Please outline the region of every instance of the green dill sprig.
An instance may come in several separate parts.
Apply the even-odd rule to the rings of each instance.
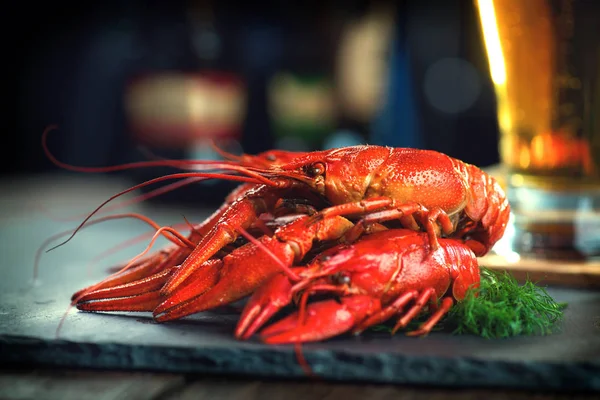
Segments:
[[[562,318],[565,304],[559,304],[547,293],[545,289],[528,280],[521,286],[509,272],[499,272],[481,267],[481,281],[479,289],[468,291],[464,300],[456,304],[450,311],[445,321],[456,326],[454,333],[459,334],[469,333],[487,338],[503,338],[520,335],[546,335],[554,332],[556,325]]]
[[[433,330],[444,329],[449,326],[453,328],[453,334],[470,334],[488,338],[504,338],[521,335],[546,335],[554,332],[557,324],[563,317],[563,310],[567,305],[558,303],[547,293],[545,289],[528,280],[521,286],[509,272],[500,272],[481,267],[480,271],[481,281],[478,289],[469,290],[464,300],[455,304],[448,314]],[[370,328],[375,331],[390,331],[391,327],[383,324]],[[428,315],[424,315],[406,328],[410,330],[424,320]]]

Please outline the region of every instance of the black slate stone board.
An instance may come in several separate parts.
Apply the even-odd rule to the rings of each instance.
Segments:
[[[148,314],[120,313],[116,314],[84,313],[71,309],[57,339],[56,329],[73,292],[104,277],[106,266],[129,257],[144,248],[144,242],[88,271],[87,263],[99,252],[147,230],[139,224],[125,221],[102,224],[86,229],[69,244],[43,256],[39,281],[33,286],[31,280],[34,251],[42,240],[66,226],[28,213],[11,211],[10,205],[19,208],[17,202],[4,202],[0,222],[0,252],[2,256],[2,277],[0,281],[0,364],[34,364],[48,366],[101,368],[221,374],[237,374],[268,377],[309,379],[298,363],[293,346],[266,346],[255,340],[240,342],[233,339],[232,333],[240,311],[234,307],[193,316],[180,321],[164,324],[154,323]],[[520,337],[502,340],[488,340],[471,336],[454,336],[446,332],[435,332],[425,338],[411,338],[399,334],[393,337],[383,332],[369,332],[359,337],[348,336],[302,346],[303,353],[315,374],[326,380],[414,384],[465,387],[496,387],[600,391],[600,292],[551,287],[549,292],[557,301],[569,303],[560,332],[546,337]],[[181,221],[181,212],[146,211],[163,225]],[[198,220],[203,216],[185,213],[190,220]]]
[[[216,312],[200,314],[174,323],[155,324],[148,314],[122,313],[118,314],[70,312],[57,340],[56,327],[68,304],[69,287],[66,275],[64,281],[21,290],[2,290],[0,297],[0,359],[2,363],[21,363],[51,366],[107,368],[189,372],[243,374],[269,377],[296,378],[306,377],[297,360],[292,346],[267,346],[254,341],[240,342],[233,339],[232,332],[238,317],[238,310],[232,307]],[[451,386],[496,386],[520,388],[600,390],[600,329],[597,325],[600,307],[600,293],[555,288],[550,290],[556,300],[569,302],[561,332],[547,337],[521,337],[503,340],[490,340],[469,336],[456,336],[438,331],[425,338],[412,338],[380,332],[369,332],[360,337],[345,336],[321,343],[303,345],[303,352],[313,371],[323,379]],[[81,273],[70,276],[78,288],[90,283]]]
[[[600,333],[593,323],[593,311],[599,310],[600,296],[596,293],[552,290],[557,299],[571,302],[562,332],[548,337],[523,337],[504,340],[485,340],[480,338],[437,332],[421,340],[399,335],[392,337],[385,333],[371,332],[361,337],[342,337],[321,343],[303,345],[303,354],[315,373],[322,378],[333,380],[435,385],[464,387],[491,386],[536,389],[600,390]],[[232,310],[195,316],[176,323],[154,324],[148,316],[76,313],[69,316],[59,339],[54,338],[56,324],[65,305],[41,295],[44,300],[34,300],[31,293],[2,297],[1,315],[0,356],[2,363],[20,363],[50,366],[107,368],[199,373],[222,373],[285,378],[306,378],[291,346],[266,346],[254,341],[237,342],[230,336],[238,315]]]

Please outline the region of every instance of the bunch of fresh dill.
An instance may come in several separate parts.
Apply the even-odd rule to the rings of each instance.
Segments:
[[[468,291],[464,300],[455,304],[446,317],[436,326],[436,330],[451,328],[455,334],[470,334],[488,338],[503,338],[521,335],[546,335],[554,332],[558,322],[562,319],[562,311],[566,305],[557,303],[543,288],[528,280],[522,286],[509,272],[500,272],[481,267],[480,271],[481,281],[480,288]],[[376,331],[388,331],[392,328],[385,325],[380,325],[372,328]],[[415,329],[424,319],[420,318],[414,325]],[[414,328],[412,323],[408,328]]]
[[[546,335],[554,332],[558,322],[562,319],[565,304],[558,303],[547,293],[545,289],[528,280],[521,286],[510,273],[495,271],[480,267],[481,282],[479,289],[468,291],[465,299],[454,306],[444,322],[456,327],[454,333],[461,334],[467,333],[489,338],[503,338],[520,335]]]

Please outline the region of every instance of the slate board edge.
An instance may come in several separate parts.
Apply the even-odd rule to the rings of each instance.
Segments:
[[[304,352],[306,360],[319,378],[332,381],[421,385],[448,387],[496,387],[532,390],[571,390],[600,392],[600,362],[545,363],[541,362],[512,362],[461,357],[453,358],[418,356],[403,356],[384,354],[359,354],[341,351],[318,350]],[[148,371],[182,373],[226,374],[256,377],[294,379],[311,379],[300,366],[292,346],[277,346],[271,350],[228,347],[216,348],[167,347],[163,346],[129,345],[114,343],[91,343],[60,340],[47,340],[23,336],[0,335],[0,363],[5,366],[12,365],[33,365],[46,367],[101,368],[134,371]]]

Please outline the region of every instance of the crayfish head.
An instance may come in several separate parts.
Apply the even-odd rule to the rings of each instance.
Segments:
[[[308,153],[304,156],[295,159],[287,165],[282,167],[286,175],[302,181],[328,200],[332,204],[336,205],[363,200],[382,164],[389,158],[390,151],[387,147],[375,146],[351,146],[323,151]]]

